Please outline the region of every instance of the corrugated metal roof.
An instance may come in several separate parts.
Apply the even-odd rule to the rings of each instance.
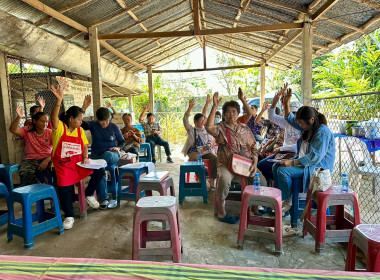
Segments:
[[[121,0],[125,7],[121,6],[116,0],[92,0],[62,13],[66,16],[87,27],[96,24],[100,34],[133,33],[158,32],[180,30],[188,30],[193,23],[192,0]],[[303,18],[303,13],[312,7],[308,12],[314,13],[329,0],[249,0],[246,8],[240,7],[241,1],[231,0],[199,0],[201,27],[206,28],[240,27],[252,25],[264,25],[297,22]],[[355,39],[380,27],[380,0],[363,1],[359,0],[338,0],[336,4],[318,19],[313,42],[314,55],[320,55],[341,45]],[[196,38],[160,38],[113,40],[109,40],[108,43],[130,58],[141,64],[157,66],[196,47],[198,43]],[[267,58],[277,50],[295,31],[287,31],[281,30],[268,32],[206,36],[206,42],[209,46],[231,53],[250,58],[257,61]],[[19,0],[0,0],[0,9],[34,24],[47,16],[43,13]],[[53,19],[40,26],[44,30],[68,39],[72,43],[88,49],[88,41],[84,40],[83,34],[70,38],[78,33],[75,29],[57,20]],[[301,55],[301,35],[269,61],[282,67],[288,67],[295,63],[299,64]],[[128,63],[101,47],[101,53],[104,58],[122,67],[137,72],[144,71]],[[41,2],[58,11],[84,1],[85,0],[68,0],[64,1],[42,0]]]

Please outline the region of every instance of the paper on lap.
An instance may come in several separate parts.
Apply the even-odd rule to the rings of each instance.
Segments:
[[[107,166],[107,162],[103,159],[89,159],[89,163],[87,164],[81,164],[81,162],[79,162],[76,164],[84,168],[91,169],[98,169],[103,168]]]

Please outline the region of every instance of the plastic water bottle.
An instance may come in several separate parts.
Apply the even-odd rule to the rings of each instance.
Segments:
[[[349,183],[348,179],[347,174],[342,174],[341,183],[341,187],[342,185],[341,191],[346,192],[348,191],[349,187]]]
[[[198,163],[201,163],[202,161],[202,155],[200,151],[198,153]]]
[[[256,190],[260,190],[261,185],[260,180],[259,173],[256,173],[254,177],[253,185],[253,189]]]

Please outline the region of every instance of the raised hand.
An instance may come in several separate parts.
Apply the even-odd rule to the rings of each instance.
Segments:
[[[218,107],[222,100],[222,98],[219,98],[219,93],[217,92],[215,92],[213,96],[213,105],[217,107]]]
[[[37,99],[37,103],[41,106],[40,107],[44,108],[45,106],[45,101],[43,97],[41,96],[40,95]]]
[[[106,106],[109,108],[113,107],[112,106],[110,102],[106,102]]]
[[[145,111],[148,111],[150,107],[148,103],[145,107]]]
[[[275,95],[272,101],[272,105],[274,104],[273,108],[274,107],[275,107],[278,102],[283,95],[284,92],[280,89]]]
[[[189,102],[189,108],[192,109],[193,109],[194,105],[195,107],[195,103],[194,99],[190,99]]]
[[[83,102],[83,106],[81,107],[85,108],[88,108],[91,104],[92,99],[91,95],[86,95]]]
[[[283,88],[282,86],[280,90],[282,93],[285,93],[288,87],[288,83],[287,82],[283,84]]]
[[[61,89],[61,86],[59,85],[58,84],[56,88],[53,86],[51,86],[51,90],[52,92],[59,101],[62,101],[63,97],[63,93]]]
[[[284,97],[284,104],[289,104],[292,96],[292,90],[290,87],[289,90],[288,88]]]
[[[24,112],[22,107],[21,107],[17,104],[16,108],[16,112],[19,118],[22,118],[24,116]]]
[[[212,103],[211,102],[211,98],[209,94],[207,94],[206,99],[206,104]]]
[[[264,102],[262,106],[262,110],[265,111],[267,110],[269,105],[268,101]]]
[[[238,96],[239,100],[244,101],[242,100],[246,100],[246,99],[240,87],[238,89]]]

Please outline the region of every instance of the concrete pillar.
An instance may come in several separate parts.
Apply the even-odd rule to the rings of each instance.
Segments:
[[[260,108],[262,105],[265,101],[265,60],[263,60],[261,61],[260,70]]]
[[[132,95],[129,95],[128,97],[129,105],[129,109],[131,116],[132,114],[132,118],[134,121],[135,117],[135,114],[133,106]]]
[[[301,85],[301,89],[302,103],[309,106],[311,105],[312,95],[312,48],[313,35],[312,22],[310,16],[306,14],[304,18],[304,26],[302,32],[302,62],[301,69],[302,67]]]
[[[101,69],[100,50],[97,27],[90,27],[89,32],[90,55],[91,65],[91,70],[92,92],[93,99],[94,115],[98,108],[103,107],[102,90],[102,78]]]
[[[12,121],[11,111],[10,92],[8,83],[7,70],[7,66],[6,55],[0,51],[0,132],[1,130],[0,136],[1,150],[0,148],[1,156],[1,163],[16,163],[15,151],[15,147],[12,134],[8,130],[10,125]]]
[[[154,93],[153,82],[152,71],[152,67],[150,66],[148,66],[148,78],[149,94],[149,98],[150,112],[154,113]]]

